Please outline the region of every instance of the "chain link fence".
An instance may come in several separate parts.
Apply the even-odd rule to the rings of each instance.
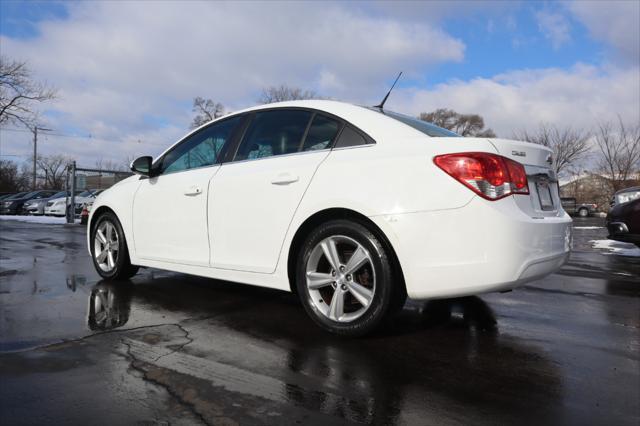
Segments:
[[[77,167],[76,162],[74,161],[67,166],[66,187],[70,194],[67,205],[66,216],[67,223],[74,223],[76,216],[80,215],[83,207],[85,203],[94,198],[101,192],[118,182],[132,175],[132,173],[127,171]]]

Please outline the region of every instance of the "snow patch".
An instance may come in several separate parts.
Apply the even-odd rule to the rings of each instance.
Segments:
[[[615,254],[619,255],[626,256],[640,257],[640,248],[634,245],[634,244],[615,241],[613,240],[592,240],[588,241],[592,244],[592,248],[598,249],[602,249],[610,251],[612,253],[605,253],[608,254]]]
[[[35,223],[44,224],[66,224],[66,217],[38,216],[22,216],[4,215],[0,215],[0,220],[10,220],[15,221]],[[80,223],[79,219],[76,219],[75,222]]]

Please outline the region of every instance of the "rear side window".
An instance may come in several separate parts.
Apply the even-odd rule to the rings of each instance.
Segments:
[[[329,148],[336,137],[340,128],[340,122],[334,119],[318,114],[317,113],[312,122],[304,142],[304,146],[302,147],[302,151],[309,151],[325,149]]]
[[[310,111],[298,110],[273,110],[256,113],[248,128],[235,156],[235,161],[263,158],[294,153],[299,151],[301,142],[312,115]]]
[[[365,137],[351,126],[346,125],[340,135],[338,140],[335,145],[335,148],[341,148],[353,146],[364,145],[369,143]]]

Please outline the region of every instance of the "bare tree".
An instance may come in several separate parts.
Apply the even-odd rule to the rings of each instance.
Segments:
[[[18,192],[30,189],[31,181],[31,173],[25,162],[20,169],[16,162],[8,160],[0,160],[0,192]]]
[[[460,114],[453,110],[444,108],[441,108],[428,113],[421,113],[418,118],[421,120],[429,122],[441,127],[455,132],[466,137],[494,137],[496,136],[492,129],[485,129],[484,119],[479,114]]]
[[[304,90],[300,88],[287,86],[288,85],[281,85],[279,86],[271,86],[263,89],[262,93],[258,99],[258,102],[262,104],[294,100],[317,99],[321,99],[321,97],[315,92],[311,90]]]
[[[95,168],[100,170],[111,171],[128,171],[130,163],[126,163],[127,159],[123,162],[118,162],[110,160],[106,160],[102,158],[100,158],[95,161]]]
[[[205,99],[201,97],[195,97],[193,104],[193,112],[197,113],[192,122],[191,128],[196,128],[206,123],[224,115],[224,106],[220,103],[215,102],[210,99]]]
[[[610,179],[612,188],[615,191],[624,188],[628,180],[640,177],[636,175],[640,173],[640,125],[637,124],[633,127],[626,127],[619,116],[617,128],[610,123],[600,123],[595,134],[595,142],[599,152],[599,166],[603,173]]]
[[[587,131],[577,130],[570,127],[560,127],[553,125],[542,123],[536,131],[530,133],[525,130],[515,132],[512,138],[546,146],[552,149],[554,153],[554,164],[555,170],[558,174],[569,173],[569,167],[574,166],[587,155],[590,149],[589,143],[590,135]]]
[[[45,83],[39,82],[33,80],[32,73],[25,62],[11,60],[4,56],[0,56],[0,125],[11,123],[23,124],[29,128],[33,128],[36,119],[36,115],[34,109],[34,103],[47,101],[55,98],[56,91]]]
[[[39,155],[37,159],[37,166],[40,172],[40,176],[44,181],[43,187],[47,189],[60,189],[64,188],[65,180],[65,174],[66,168],[70,161],[73,161],[70,158],[63,155],[55,155],[45,156]]]

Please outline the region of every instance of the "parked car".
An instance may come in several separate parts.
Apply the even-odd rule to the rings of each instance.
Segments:
[[[2,195],[0,195],[0,202],[13,196],[17,194],[14,193],[6,193]]]
[[[637,187],[631,187],[620,190],[615,193],[610,203],[610,207],[613,208],[617,205],[631,201],[640,198],[640,187],[636,186]]]
[[[640,247],[640,196],[634,199],[621,203],[617,203],[609,212],[606,219],[607,226],[609,233],[608,239],[611,239],[626,242],[633,243]]]
[[[39,215],[45,215],[44,211],[47,203],[54,200],[64,197],[68,196],[69,192],[67,191],[60,191],[47,198],[41,199],[35,199],[25,202],[23,208],[24,214]]]
[[[3,201],[8,201],[11,199],[17,199],[22,197],[28,194],[30,192],[21,192],[17,193],[8,195],[4,198],[3,197]]]
[[[97,272],[107,280],[127,279],[144,266],[296,292],[309,316],[324,329],[344,335],[361,335],[372,331],[387,317],[402,307],[407,296],[418,300],[453,297],[508,290],[556,271],[566,260],[570,250],[572,221],[561,206],[551,150],[541,145],[496,138],[468,138],[411,117],[376,108],[368,108],[332,101],[317,100],[279,103],[247,109],[213,121],[189,133],[157,158],[140,157],[131,164],[136,175],[121,181],[95,199],[90,215],[86,241]]]
[[[62,198],[58,198],[54,200],[51,200],[47,202],[44,208],[44,214],[47,216],[66,216],[66,208],[68,201],[67,197]]]
[[[75,197],[75,214],[76,216],[80,215],[84,207],[89,204],[92,204],[97,196],[105,190],[103,189],[96,189],[92,190],[86,191]]]
[[[7,199],[3,201],[0,210],[0,214],[5,214],[14,215],[23,213],[23,206],[26,201],[32,200],[46,198],[54,194],[57,191],[47,190],[40,190],[27,193],[23,193],[19,196],[14,196]]]
[[[69,203],[69,196],[64,198],[61,198],[47,202],[45,209],[45,215],[58,216],[65,216],[67,207]],[[76,215],[80,214],[82,207],[86,202],[94,200],[97,195],[104,190],[99,189],[91,189],[78,193],[75,197],[75,206],[74,210]]]
[[[570,197],[562,197],[561,201],[563,209],[570,215],[576,215],[580,217],[586,217],[593,214],[597,211],[598,205],[594,203],[577,203],[576,198]]]

